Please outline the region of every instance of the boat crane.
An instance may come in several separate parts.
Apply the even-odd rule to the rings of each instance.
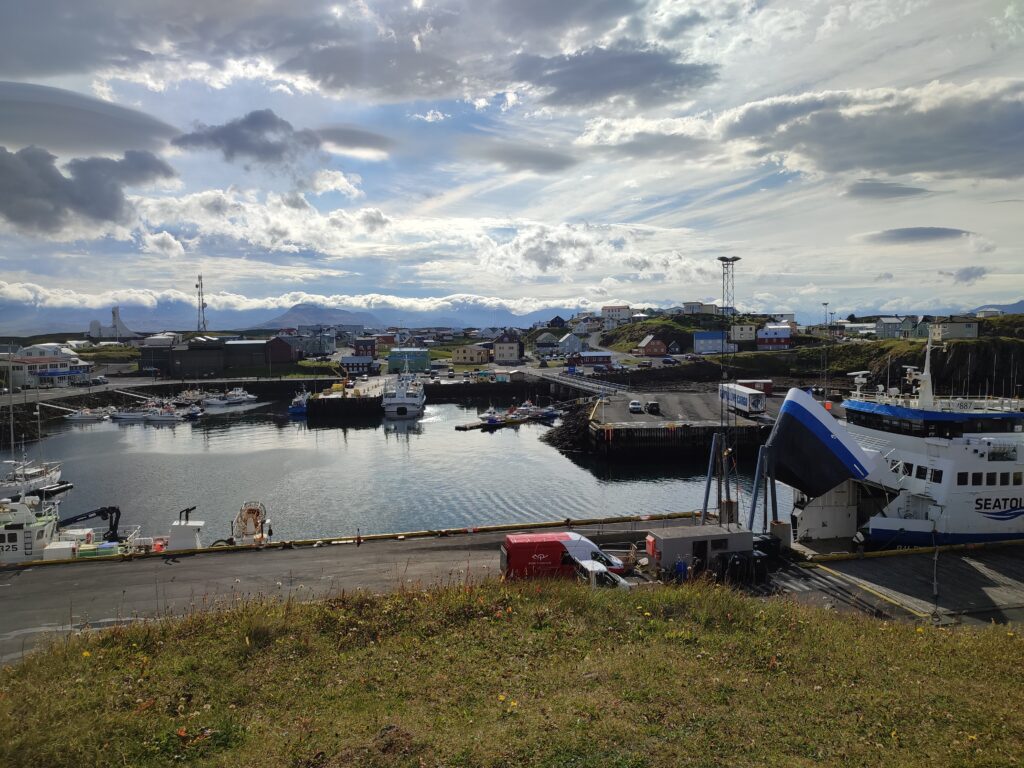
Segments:
[[[118,506],[106,506],[63,519],[58,522],[58,529],[69,527],[94,518],[98,518],[109,521],[107,530],[103,535],[104,540],[110,542],[119,542],[125,540],[119,533],[119,527],[121,512]]]

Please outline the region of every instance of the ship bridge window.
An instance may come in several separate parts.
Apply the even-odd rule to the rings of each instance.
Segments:
[[[957,485],[964,486],[968,484],[969,473],[965,472],[957,472]]]
[[[1012,483],[1015,487],[1024,484],[1024,473],[1020,472],[1014,472],[1012,478]]]
[[[930,480],[934,483],[941,483],[943,476],[943,470],[939,469],[932,469],[931,472],[931,476]],[[961,473],[965,475],[964,480],[966,484],[966,473]]]
[[[1010,472],[1001,472],[999,475],[999,485],[1006,486],[1010,484]]]
[[[986,475],[986,485],[997,485],[997,472],[987,472]]]
[[[971,476],[971,482],[972,486],[979,486],[983,484],[983,473],[979,472],[973,472]]]
[[[907,476],[911,476],[914,469],[914,465],[910,463],[903,463],[903,474]]]
[[[928,471],[928,467],[921,465],[917,465],[915,477],[919,479],[923,480],[927,478]]]

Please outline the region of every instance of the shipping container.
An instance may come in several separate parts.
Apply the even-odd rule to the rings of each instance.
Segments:
[[[732,383],[721,383],[719,387],[719,398],[726,402],[728,406],[735,410],[748,415],[765,413],[765,394],[758,390]]]

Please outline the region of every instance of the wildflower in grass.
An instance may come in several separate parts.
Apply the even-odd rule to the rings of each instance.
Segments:
[[[85,658],[89,658],[91,656],[91,652],[86,650],[82,652],[82,656]]]
[[[916,631],[918,634],[922,634],[925,632],[924,631],[923,627],[918,627],[917,626]]]
[[[502,693],[498,695],[498,698],[499,702],[505,702],[507,698],[506,694]]]

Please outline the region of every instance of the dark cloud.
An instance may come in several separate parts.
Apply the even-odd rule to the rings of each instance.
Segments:
[[[280,67],[281,71],[306,74],[325,89],[338,92],[351,91],[371,91],[392,99],[411,97],[450,97],[460,92],[464,83],[464,75],[455,62],[439,54],[417,49],[409,39],[374,38],[318,48],[310,48],[287,60]]]
[[[396,141],[384,135],[351,126],[327,126],[314,131],[324,143],[330,143],[347,149],[369,149],[384,152],[388,152],[396,146]]]
[[[666,40],[674,39],[685,32],[706,22],[708,19],[696,10],[692,10],[667,20],[658,32],[659,37]]]
[[[532,171],[540,173],[551,173],[567,169],[578,163],[578,159],[569,154],[529,144],[517,144],[509,142],[490,141],[465,144],[467,154],[476,158],[501,164],[507,171]]]
[[[128,209],[124,194],[124,187],[144,184],[163,178],[172,178],[176,174],[164,161],[145,151],[127,151],[121,160],[94,157],[74,160],[66,164],[67,177],[57,168],[55,155],[37,147],[28,147],[13,153],[0,146],[0,216],[22,230],[53,233],[65,227],[77,216],[100,222],[118,222],[127,219]]]
[[[62,89],[24,83],[0,82],[0,145],[17,148],[33,145],[42,146],[59,153],[86,153],[123,152],[130,149],[157,150],[180,131],[143,113]]]
[[[376,208],[368,208],[361,211],[358,216],[358,220],[367,231],[371,232],[375,232],[383,229],[390,225],[391,221],[382,211]]]
[[[584,49],[570,55],[547,57],[524,54],[517,58],[513,68],[514,76],[546,90],[542,103],[563,106],[585,106],[613,99],[623,99],[639,106],[655,106],[671,102],[716,80],[716,68],[710,65],[681,62],[676,53],[660,48],[635,46],[624,42],[613,47]]]
[[[818,170],[829,172],[868,171],[892,176],[921,173],[952,177],[973,177],[1011,179],[1024,177],[1024,83],[1016,82],[998,86],[973,84],[956,88],[938,85],[910,91],[853,91],[774,98],[737,110],[724,134],[728,138],[744,136],[759,140],[758,155],[793,152],[810,159]]]
[[[922,188],[909,186],[895,182],[889,182],[872,179],[863,179],[848,185],[843,195],[848,197],[862,199],[898,199],[929,194],[929,190]]]
[[[287,161],[304,152],[319,148],[320,140],[315,132],[307,130],[295,130],[289,122],[279,117],[270,109],[252,111],[243,117],[215,126],[200,126],[193,132],[176,137],[172,142],[176,147],[220,150],[228,161],[241,157],[265,163],[279,163]]]
[[[953,240],[974,237],[975,233],[961,229],[938,227],[909,227],[884,230],[867,235],[865,239],[869,242],[880,244],[902,244],[923,243],[948,240]]]
[[[939,271],[940,275],[951,278],[953,282],[968,285],[973,283],[979,280],[988,274],[988,268],[981,266],[968,266],[952,271]]]

